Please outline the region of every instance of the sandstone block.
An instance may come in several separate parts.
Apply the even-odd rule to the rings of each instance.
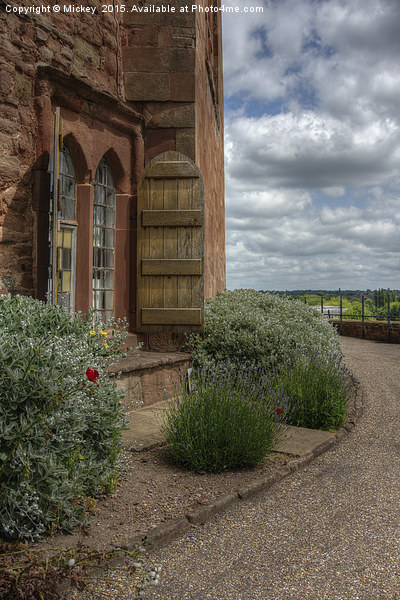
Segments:
[[[71,60],[73,59],[73,51],[68,47],[64,47],[61,49],[61,53],[66,59]]]
[[[40,50],[40,57],[42,61],[46,64],[50,65],[52,61],[54,54],[51,50],[44,46]]]
[[[14,98],[18,100],[20,104],[24,105],[28,105],[31,101],[33,96],[33,83],[31,78],[23,74],[16,73],[16,76],[14,88]]]
[[[75,38],[74,41],[74,50],[77,56],[81,58],[86,62],[91,62],[94,66],[99,67],[100,65],[100,59],[98,51],[90,44],[83,39]]]
[[[178,48],[128,47],[124,47],[122,53],[123,57],[124,67],[127,72],[193,72],[195,67],[195,53],[194,49]]]
[[[56,53],[58,54],[54,54],[53,59],[53,63],[58,67],[60,66],[64,68],[66,72],[69,72],[70,62],[69,60],[64,57],[60,54]]]
[[[126,98],[131,101],[165,101],[170,99],[170,76],[166,73],[128,73],[126,76],[125,86]]]
[[[7,154],[9,153],[12,148],[13,144],[13,141],[10,135],[2,134],[0,132],[0,152]]]
[[[195,160],[195,131],[194,127],[189,129],[181,129],[177,130],[176,135],[176,150],[188,156],[193,160]]]
[[[158,44],[158,29],[151,27],[138,27],[131,30],[129,34],[128,40],[128,44],[123,44],[124,46],[129,45],[130,47],[143,46],[147,47],[152,46],[156,47]]]
[[[13,182],[17,181],[19,177],[20,163],[17,157],[11,156],[0,156],[0,179],[4,182],[8,181]]]
[[[194,73],[171,73],[170,78],[171,100],[180,101],[195,101],[195,77]]]
[[[19,213],[23,213],[27,206],[28,202],[29,190],[27,189],[19,189],[15,187],[11,187],[6,189],[3,195],[3,200],[6,205],[12,210]]]
[[[45,43],[47,40],[49,36],[49,33],[46,31],[38,27],[36,27],[35,30],[35,38],[37,42],[41,43]]]
[[[172,34],[172,46],[176,47],[191,48],[195,48],[195,36],[190,33],[192,32],[188,31],[188,33],[184,34]]]
[[[117,387],[124,390],[125,394],[124,407],[127,412],[137,409],[138,405],[142,402],[143,398],[141,380],[139,375],[134,375],[130,373],[128,374],[123,374],[119,380],[117,380]]]
[[[147,143],[147,156],[148,160],[152,160],[154,158],[159,154],[163,152],[176,150],[176,134],[175,129],[166,129],[156,130],[148,129],[146,133]]]
[[[91,44],[100,47],[102,46],[103,40],[101,29],[100,30],[92,26],[86,26],[80,30],[80,36],[85,40]]]
[[[12,82],[11,77],[9,73],[4,70],[0,72],[0,93],[2,94],[7,95],[11,92]]]
[[[195,108],[194,104],[188,104],[178,106],[170,105],[156,114],[153,114],[148,124],[149,127],[175,128],[188,128],[195,127]]]
[[[195,14],[191,12],[185,13],[186,12],[180,13],[177,7],[175,12],[141,12],[137,10],[132,11],[130,10],[133,5],[138,5],[136,0],[126,4],[130,7],[127,12],[123,13],[123,23],[126,25],[140,25],[165,26],[194,27],[195,19]],[[151,6],[167,6],[166,0],[152,0]]]
[[[180,367],[170,366],[161,369],[143,372],[141,380],[144,405],[148,406],[165,399],[164,395],[166,390],[167,397],[171,397],[171,394],[174,387],[174,382],[179,382],[180,372]]]
[[[158,30],[157,42],[158,40],[158,47],[163,48],[167,48],[171,47],[172,43],[172,28],[170,27],[163,27]]]

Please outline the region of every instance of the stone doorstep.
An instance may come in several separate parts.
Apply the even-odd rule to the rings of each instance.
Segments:
[[[122,440],[124,448],[130,450],[139,451],[153,446],[159,443],[165,443],[165,438],[160,429],[162,423],[164,411],[168,408],[168,401],[162,401],[151,406],[132,411],[126,414],[130,422],[127,430],[123,432]],[[282,454],[289,454],[294,456],[301,457],[312,453],[317,454],[319,449],[334,444],[336,439],[335,433],[298,427],[288,426],[286,429],[286,436],[275,444],[273,451]]]

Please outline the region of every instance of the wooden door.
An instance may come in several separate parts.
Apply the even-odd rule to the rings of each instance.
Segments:
[[[181,333],[201,330],[203,326],[204,307],[204,188],[201,175],[195,164],[185,155],[175,152],[165,152],[154,159],[148,164],[139,183],[138,196],[138,243],[137,330],[143,332],[160,332]]]

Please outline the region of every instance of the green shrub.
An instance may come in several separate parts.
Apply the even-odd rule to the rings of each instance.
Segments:
[[[260,370],[228,368],[225,364],[214,367],[206,368],[196,374],[194,380],[194,388],[190,391],[180,391],[181,397],[177,397],[166,414],[166,420],[163,428],[165,433],[170,456],[178,463],[192,470],[213,472],[242,467],[249,467],[258,464],[272,449],[275,440],[283,431],[282,425],[286,419],[286,410],[285,399],[279,391],[272,389],[269,378]]]
[[[216,297],[207,301],[205,307],[205,327],[204,334],[191,337],[192,357],[195,366],[199,367],[205,363],[227,361],[238,366],[249,363],[274,371],[291,365],[296,354],[301,348],[311,348],[326,353],[341,353],[337,332],[320,313],[298,301],[279,296],[247,289],[220,292]]]
[[[341,357],[337,355],[322,355],[314,351],[299,352],[298,360],[292,367],[285,371],[281,371],[277,378],[276,385],[288,398],[289,405],[288,414],[291,424],[295,426],[325,430],[335,430],[341,427],[346,420],[347,404],[349,397],[354,390],[355,380],[341,362]]]
[[[60,308],[25,297],[1,296],[0,301],[0,500],[0,534],[6,537],[36,539],[47,530],[57,528],[69,529],[85,521],[84,497],[97,495],[112,489],[116,481],[116,460],[120,450],[120,434],[124,424],[121,394],[107,374],[106,367],[114,360],[124,336],[122,324],[106,324],[117,328],[109,337],[93,313],[87,318],[70,316]]]

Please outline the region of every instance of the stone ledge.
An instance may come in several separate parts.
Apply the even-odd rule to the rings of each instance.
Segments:
[[[154,369],[165,366],[179,365],[190,360],[190,354],[181,352],[155,352],[137,351],[135,355],[121,360],[110,368],[108,370],[110,374],[138,372],[139,371]]]

